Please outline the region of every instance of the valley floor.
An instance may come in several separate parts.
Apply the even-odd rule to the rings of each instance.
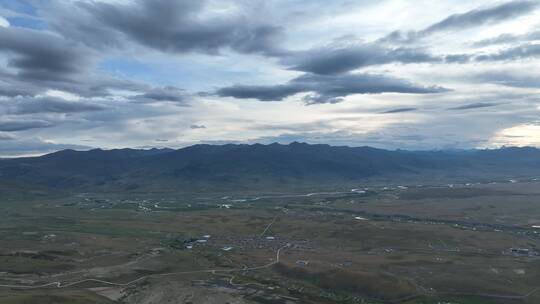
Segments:
[[[471,303],[540,303],[540,293],[540,212],[537,206],[540,198],[540,184],[536,181],[512,181],[503,183],[427,186],[409,185],[388,187],[384,185],[308,193],[262,193],[258,195],[239,193],[198,194],[92,193],[58,194],[41,192],[30,195],[19,193],[2,193],[0,199],[0,241],[0,303],[291,303]]]

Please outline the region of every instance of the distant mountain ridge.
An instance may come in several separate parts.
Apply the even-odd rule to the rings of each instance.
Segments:
[[[244,189],[259,188],[349,184],[376,180],[393,182],[477,179],[485,179],[540,175],[540,150],[533,148],[504,148],[491,150],[435,151],[391,151],[368,147],[353,147],[305,144],[295,142],[290,144],[214,145],[195,145],[180,149],[152,149],[148,150],[126,149],[78,151],[65,150],[38,157],[30,157],[0,160],[0,183],[14,182],[66,189],[114,190],[121,189],[132,191],[141,190],[177,190]]]

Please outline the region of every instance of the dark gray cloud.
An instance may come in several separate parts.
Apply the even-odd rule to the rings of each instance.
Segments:
[[[204,125],[192,125],[191,124],[190,129],[204,129],[207,127]]]
[[[293,83],[282,85],[274,85],[270,86],[256,85],[235,85],[222,88],[217,91],[217,96],[228,97],[232,97],[242,99],[250,99],[248,98],[257,99],[263,101],[271,101],[282,100],[287,97],[307,90],[308,89]]]
[[[375,43],[356,45],[340,47],[334,47],[330,46],[301,52],[290,53],[281,60],[284,65],[289,67],[289,69],[320,74],[332,74],[341,73],[368,66],[385,64],[394,62],[405,63],[439,62],[442,59],[431,55],[421,49],[405,48],[387,48]]]
[[[469,28],[487,24],[491,24],[515,18],[515,17],[526,14],[537,8],[539,4],[538,1],[512,1],[491,7],[472,10],[461,14],[454,14],[424,29],[421,33],[428,34],[441,31]]]
[[[397,113],[410,112],[418,110],[417,108],[409,107],[404,107],[402,108],[398,108],[385,111],[381,112],[381,114],[388,114]]]
[[[94,70],[101,56],[106,55],[102,49],[98,52],[84,45],[84,40],[92,35],[94,27],[106,28],[95,18],[91,20],[79,19],[85,36],[77,37],[65,37],[54,32],[17,27],[0,28],[0,54],[6,62],[6,68],[0,67],[0,96],[7,97],[31,97],[42,94],[51,89],[69,92],[84,97],[110,97],[114,95],[113,90],[146,92],[132,101],[142,102],[169,101],[180,103],[186,102],[186,94],[173,87],[155,88],[136,80],[115,77]],[[62,12],[44,12],[44,14],[57,14],[46,20],[52,24],[57,24],[66,30],[73,29],[69,23],[65,23],[64,17],[77,19],[77,10],[68,10],[77,7],[81,10],[85,7],[94,5],[98,6],[107,4],[101,3],[88,3],[78,2],[74,4],[63,1],[59,2],[53,2],[54,7],[63,8]],[[163,1],[161,6],[172,5],[173,1]],[[74,108],[66,109],[68,111],[78,111]],[[64,105],[56,104],[57,108]]]
[[[6,83],[4,84],[0,83],[0,96],[5,97],[14,97],[21,96],[25,97],[29,96],[33,96],[39,92],[39,90],[34,89],[30,87],[18,87],[8,84],[10,83]]]
[[[416,63],[456,63],[463,64],[472,62],[493,61],[502,61],[535,58],[540,56],[540,44],[532,43],[525,43],[521,45],[510,47],[493,53],[481,54],[471,53],[439,55],[433,55],[423,49],[417,48],[407,48],[403,47],[395,48],[386,47],[381,43],[368,43],[370,44],[342,46],[330,46],[303,51],[291,52],[281,58],[279,61],[289,69],[322,75],[338,74],[365,67],[374,66],[391,63],[401,63],[405,64]],[[531,41],[536,37],[531,34],[528,37]],[[540,40],[540,31],[537,37]],[[524,36],[521,40],[527,40]],[[516,35],[515,39],[520,38]]]
[[[49,79],[45,78],[41,79],[32,78],[28,78],[18,73],[0,72],[0,97],[31,97],[42,94],[49,90],[57,90],[72,93],[86,98],[95,97],[107,97],[113,95],[112,91],[117,90],[143,92],[151,89],[151,86],[145,84],[134,80],[121,79],[106,75],[101,75],[95,74],[89,71],[81,71],[75,74],[66,75],[60,79],[52,77]]]
[[[134,88],[142,89],[147,87],[134,81],[117,79],[107,75],[98,75],[92,72],[96,58],[94,52],[76,42],[67,40],[60,36],[49,32],[16,27],[0,28],[0,53],[6,61],[6,69],[0,69],[0,96],[11,97],[21,96],[30,97],[43,93],[50,89],[62,90],[86,97],[105,96],[110,94],[109,90],[113,88],[127,90]]]
[[[364,67],[397,62],[406,63],[443,62],[443,58],[431,55],[423,49],[411,48],[389,48],[377,43],[341,46],[331,45],[304,51],[286,51],[280,47],[282,29],[273,25],[265,24],[255,17],[258,12],[249,11],[249,5],[242,6],[236,14],[217,14],[206,1],[161,1],[139,0],[128,4],[93,2],[77,2],[71,4],[61,1],[52,1],[53,12],[49,22],[54,29],[71,40],[84,43],[93,48],[113,47],[124,48],[129,41],[166,52],[201,52],[214,55],[224,48],[230,48],[242,53],[259,53],[272,56],[278,56],[281,63],[290,69],[319,74],[330,74],[341,73]],[[202,17],[215,14],[214,18]]]
[[[509,44],[519,42],[533,41],[540,40],[540,30],[536,30],[525,34],[518,35],[506,33],[497,36],[492,38],[477,41],[471,44],[476,47],[483,47],[487,46],[505,44]]]
[[[452,54],[448,55],[445,55],[444,58],[444,62],[447,63],[457,63],[462,64],[467,63],[473,60],[474,59],[474,55],[468,54]]]
[[[464,64],[474,62],[484,62],[511,61],[533,59],[540,57],[540,44],[534,43],[526,43],[523,44],[488,53],[481,54],[475,53],[469,53],[445,55],[442,58],[445,63],[451,63]]]
[[[104,110],[105,107],[87,102],[75,101],[67,101],[59,98],[49,97],[42,97],[40,98],[35,98],[20,100],[18,100],[9,108],[8,113],[21,115],[22,114],[53,113],[76,113],[94,111]]]
[[[451,110],[463,110],[476,109],[480,108],[493,107],[499,105],[498,103],[491,103],[483,102],[479,102],[477,103],[473,103],[460,106],[451,108],[448,109]]]
[[[122,90],[146,91],[152,89],[148,85],[132,80],[115,78],[109,75],[98,74],[92,71],[97,55],[91,50],[75,42],[67,40],[60,36],[49,32],[15,27],[4,28],[0,27],[0,54],[6,63],[6,68],[0,68],[0,97],[7,97],[7,103],[19,101],[13,97],[22,97],[30,99],[38,95],[42,95],[50,89],[64,91],[85,97],[108,97],[112,95],[111,90],[117,89]],[[97,106],[84,103],[70,103],[59,100],[48,99],[40,102],[29,102],[21,106],[17,111],[24,112],[58,112],[70,113],[93,110],[98,110]]]
[[[81,41],[92,47],[123,47],[122,41],[128,40],[144,46],[166,52],[182,53],[194,51],[215,54],[224,48],[229,48],[242,53],[253,53],[274,54],[279,53],[278,45],[283,31],[280,27],[264,23],[262,19],[254,18],[254,12],[244,11],[233,13],[224,13],[214,9],[208,1],[137,0],[132,3],[125,4],[97,2],[76,2],[72,5],[63,1],[54,1],[52,7],[57,9],[51,25],[54,29],[66,37],[76,41]]]
[[[41,128],[45,128],[54,126],[54,123],[48,121],[40,120],[0,120],[0,131],[8,132],[21,131],[32,129]]]
[[[412,42],[416,40],[438,32],[471,28],[504,21],[529,13],[539,6],[539,1],[513,1],[490,7],[476,9],[463,13],[450,15],[450,16],[419,31],[408,31],[410,32],[394,31],[385,37],[380,41],[399,42]]]
[[[389,76],[373,74],[353,74],[331,75],[326,76],[320,75],[305,74],[292,80],[291,83],[297,86],[301,86],[307,89],[306,91],[318,92],[320,95],[337,97],[355,94],[374,94],[390,92],[397,93],[408,93],[417,94],[438,93],[448,91],[447,89],[436,86],[424,86],[412,83],[406,80]]]
[[[257,99],[263,101],[272,101],[281,100],[292,95],[303,92],[311,92],[304,98],[305,104],[334,103],[341,102],[345,96],[356,94],[401,93],[422,94],[444,92],[449,90],[436,86],[424,86],[412,83],[403,79],[380,75],[372,74],[351,74],[329,75],[304,74],[282,85],[260,86],[238,85],[219,89],[216,94],[223,97],[233,97],[242,99],[249,98]]]
[[[70,43],[58,36],[41,31],[12,27],[4,28],[0,27],[0,52],[7,53],[8,57],[7,62],[7,66],[16,70],[17,76],[24,80],[43,80],[47,81],[58,80],[69,81],[72,76],[83,70],[84,66],[88,64],[85,50],[79,47],[74,43]]]
[[[535,58],[540,57],[540,44],[528,43],[513,47],[510,47],[494,53],[479,55],[474,57],[475,61],[502,61],[522,59]]]
[[[502,34],[495,37],[487,39],[480,40],[472,43],[472,46],[479,47],[483,47],[493,45],[503,44],[515,42],[521,40],[519,35],[507,34]]]
[[[173,102],[181,104],[186,102],[190,99],[186,91],[173,86],[166,86],[162,87],[151,88],[144,93],[139,95],[133,96],[131,99],[132,101],[144,103],[161,102]]]
[[[140,81],[114,77],[106,74],[97,74],[88,73],[77,76],[81,77],[75,81],[77,82],[67,83],[60,83],[53,85],[56,89],[73,93],[87,98],[94,97],[110,97],[116,95],[112,92],[116,90],[138,92],[145,92],[152,89],[152,86]]]

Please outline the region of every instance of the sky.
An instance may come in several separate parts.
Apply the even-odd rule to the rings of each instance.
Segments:
[[[189,0],[0,0],[0,157],[43,154],[62,149],[180,147],[197,144],[301,142],[416,150],[486,148],[506,146],[540,146],[540,0],[493,1],[425,0]]]

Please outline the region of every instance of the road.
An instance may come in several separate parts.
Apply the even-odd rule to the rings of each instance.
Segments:
[[[61,282],[59,281],[47,283],[40,285],[4,285],[0,284],[0,288],[26,289],[30,289],[59,288],[66,288],[87,283],[97,283],[110,286],[127,287],[135,284],[141,281],[152,278],[178,275],[182,275],[204,273],[229,273],[236,272],[253,271],[268,268],[279,263],[282,250],[283,250],[291,246],[287,244],[277,249],[275,260],[267,264],[259,266],[242,268],[224,269],[213,269],[166,273],[146,275],[126,283],[117,283],[109,281],[91,278],[72,282]]]

